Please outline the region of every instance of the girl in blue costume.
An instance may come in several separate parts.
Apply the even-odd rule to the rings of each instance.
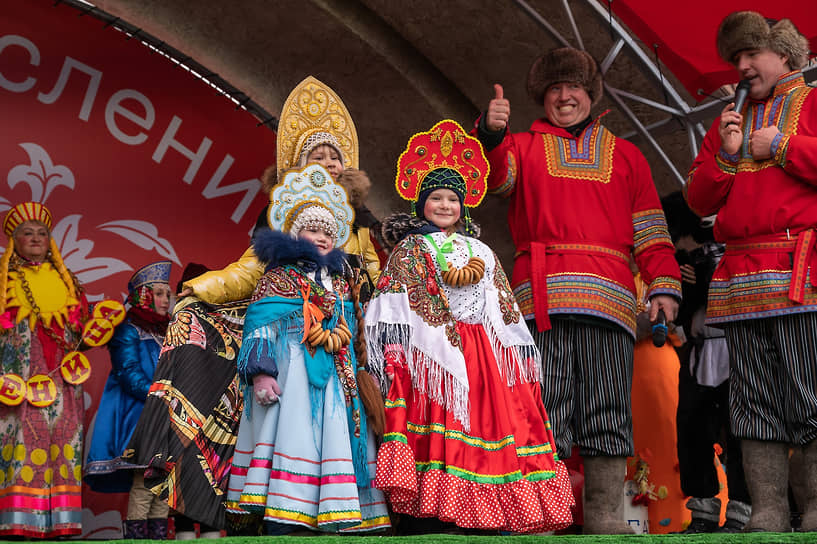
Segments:
[[[246,314],[241,349],[238,358],[238,371],[247,389],[228,488],[227,507],[230,512],[263,514],[266,534],[287,534],[301,527],[326,532],[378,530],[390,526],[383,493],[373,488],[375,449],[358,388],[358,354],[354,351],[363,347],[362,337],[353,337],[360,313],[352,295],[345,255],[340,249],[349,235],[354,216],[343,188],[334,183],[329,173],[316,163],[302,169],[289,171],[272,193],[268,219],[272,229],[260,229],[254,236],[253,249],[267,270],[257,286]]]
[[[127,301],[130,306],[126,319],[115,331],[109,346],[112,369],[106,383],[97,413],[91,445],[85,467],[85,481],[95,492],[130,492],[127,517],[124,523],[124,538],[141,538],[162,539],[166,538],[168,506],[145,487],[141,467],[124,460],[121,456],[127,447],[142,412],[150,388],[169,320],[170,288],[169,283],[171,261],[160,261],[145,266],[134,273],[128,283],[129,296]]]

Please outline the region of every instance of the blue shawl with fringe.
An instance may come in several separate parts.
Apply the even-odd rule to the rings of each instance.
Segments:
[[[238,371],[244,384],[245,398],[251,394],[250,376],[245,376],[249,357],[270,359],[274,362],[289,359],[289,335],[297,335],[299,341],[303,328],[303,299],[272,296],[258,300],[248,307],[244,323],[242,344],[237,363]],[[313,356],[304,344],[300,344],[310,385],[310,401],[313,423],[313,437],[319,436],[319,430],[315,424],[323,410],[326,385],[336,373],[334,357],[318,346]],[[358,487],[368,487],[370,481],[367,463],[367,430],[364,409],[355,391],[351,396],[351,403],[346,408],[353,463]],[[357,327],[353,302],[345,302],[338,297],[332,315],[322,322],[323,328],[330,329],[336,327],[341,310],[354,335]],[[353,369],[357,368],[356,356],[350,345],[348,353]],[[355,437],[355,412],[360,416],[360,437]],[[251,401],[244,404],[249,419]]]

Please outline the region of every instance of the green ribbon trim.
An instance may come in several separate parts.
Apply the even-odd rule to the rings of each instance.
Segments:
[[[444,253],[453,253],[453,242],[459,237],[458,233],[453,233],[445,239],[439,248],[430,234],[423,235],[430,244],[434,248],[436,260],[440,267],[442,272],[447,272],[449,269],[448,264],[445,258]],[[469,260],[473,255],[472,249],[470,243],[466,239],[466,243],[469,254]]]

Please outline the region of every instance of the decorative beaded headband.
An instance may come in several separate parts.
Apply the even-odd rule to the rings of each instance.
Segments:
[[[3,228],[4,232],[7,236],[11,236],[15,229],[21,224],[27,221],[38,221],[44,224],[50,230],[52,226],[52,218],[48,209],[40,203],[36,202],[25,202],[12,207],[6,214],[3,224]]]

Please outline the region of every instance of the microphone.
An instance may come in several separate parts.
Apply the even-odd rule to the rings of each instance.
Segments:
[[[736,89],[734,100],[735,105],[734,110],[739,113],[743,106],[749,93],[751,86],[750,81],[744,79],[739,82]],[[728,124],[736,124],[735,122],[731,122]]]
[[[656,322],[652,327],[652,336],[654,347],[662,347],[666,341],[668,330],[666,323],[666,317],[663,310],[659,310]]]

